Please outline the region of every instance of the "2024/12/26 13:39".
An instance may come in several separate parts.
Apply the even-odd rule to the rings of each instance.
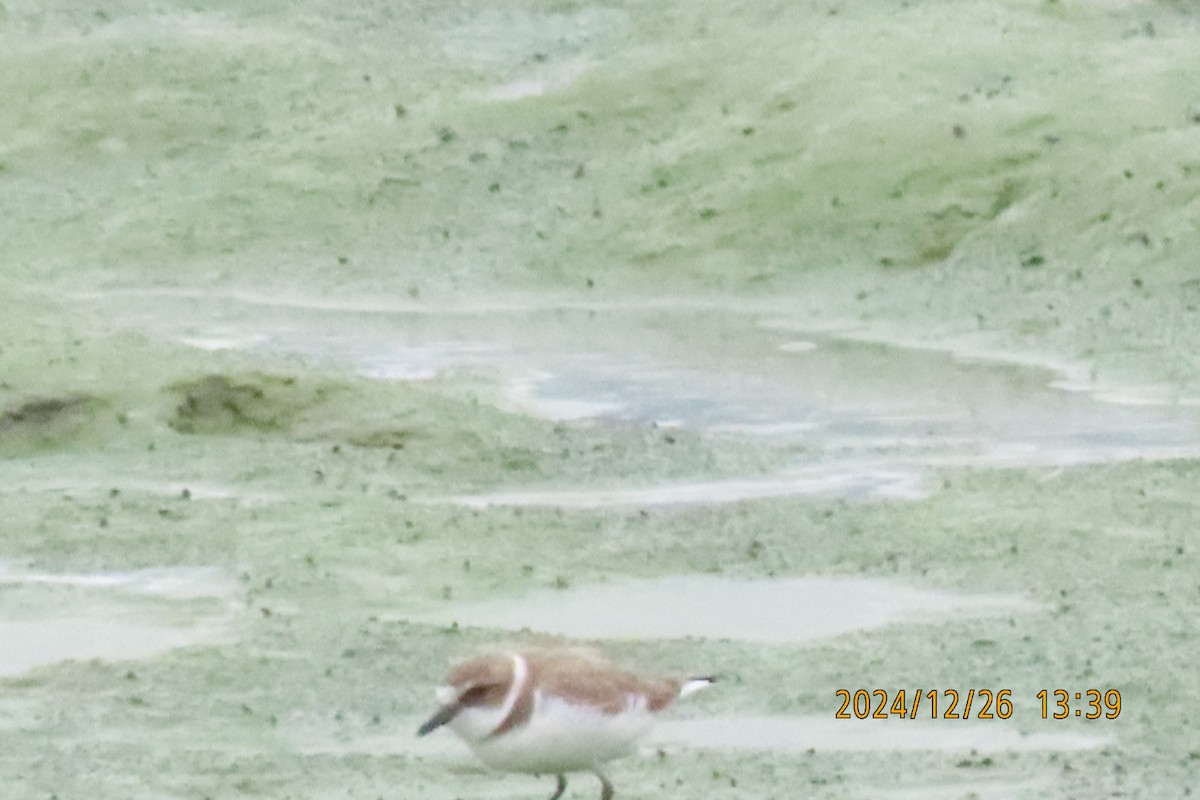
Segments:
[[[877,719],[900,718],[916,719],[920,715],[933,719],[971,719],[973,710],[975,719],[1008,719],[1013,715],[1012,690],[971,689],[964,692],[952,689],[907,692],[904,688],[891,693],[881,689],[870,691],[863,689],[852,692],[847,689],[837,689],[835,694],[842,702],[835,714],[835,719]],[[1040,701],[1041,718],[1065,719],[1072,716],[1094,720],[1099,718],[1114,719],[1121,713],[1121,694],[1116,688],[1105,691],[1094,689],[1074,693],[1061,689],[1051,691],[1044,689],[1035,695]],[[1082,707],[1071,708],[1072,697]],[[939,704],[939,695],[945,701]]]

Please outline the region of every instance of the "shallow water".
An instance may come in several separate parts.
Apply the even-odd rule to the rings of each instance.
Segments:
[[[89,475],[66,475],[55,469],[40,469],[0,486],[0,494],[40,493],[76,497],[111,495],[114,489],[123,494],[138,494],[161,499],[185,499],[195,501],[260,501],[270,499],[270,495],[260,492],[249,492],[236,486],[203,481],[160,481],[122,474],[111,470],[103,478]],[[0,564],[0,576],[4,567]]]
[[[224,625],[214,624],[181,626],[160,624],[137,618],[124,618],[117,613],[79,609],[80,617],[57,616],[33,620],[14,621],[0,620],[0,638],[5,644],[0,650],[0,676],[16,676],[37,667],[64,661],[131,661],[149,658],[177,648],[219,640],[225,632]]]
[[[906,622],[930,621],[951,616],[990,616],[1028,612],[1036,607],[1020,594],[956,593],[916,588],[899,582],[860,578],[818,577],[742,580],[703,575],[616,582],[561,590],[544,590],[523,596],[460,606],[417,619],[463,626],[533,631],[585,639],[670,639],[691,637],[777,643],[810,641]]]
[[[206,567],[180,567],[145,569],[126,572],[82,573],[55,573],[24,570],[0,561],[0,587],[45,586],[109,589],[122,592],[178,599],[206,598],[229,601],[239,593],[238,583],[218,569]]]
[[[717,750],[764,750],[784,752],[831,751],[912,751],[975,752],[983,755],[1010,752],[1065,751],[1094,749],[1110,743],[1113,737],[1101,732],[1062,731],[1025,733],[1002,721],[987,722],[911,720],[838,720],[829,715],[817,716],[747,715],[737,716],[718,715],[679,720],[663,720],[657,723],[651,736],[651,743]]]
[[[424,380],[466,373],[495,384],[500,406],[556,420],[591,420],[686,428],[772,447],[803,448],[790,473],[742,482],[649,487],[571,488],[455,500],[470,505],[552,505],[588,507],[732,502],[755,497],[833,493],[861,497],[912,497],[922,476],[934,467],[979,465],[1013,467],[1058,466],[1200,456],[1200,426],[1186,408],[1146,398],[1135,406],[1090,389],[1079,365],[1035,366],[989,353],[977,356],[858,339],[855,330],[809,330],[766,304],[722,308],[682,304],[620,307],[513,303],[455,309],[404,305],[339,305],[315,300],[267,298],[245,293],[154,292],[130,311],[127,293],[80,295],[78,303],[123,306],[115,315],[129,325],[205,349],[228,348],[303,357],[318,365],[350,366],[365,375],[386,380]]]
[[[708,506],[750,500],[805,495],[882,499],[910,499],[923,496],[920,478],[911,472],[890,471],[865,464],[856,469],[851,465],[843,465],[840,472],[834,469],[797,471],[772,477],[671,483],[664,483],[651,487],[583,488],[534,491],[502,491],[485,494],[452,496],[448,501],[465,507],[479,509],[498,506],[582,509]]]
[[[1046,778],[1023,781],[1014,781],[1001,778],[980,778],[968,781],[956,781],[939,784],[924,784],[908,781],[903,785],[890,784],[872,787],[871,796],[899,800],[1014,800],[1018,798],[1034,796],[1039,790],[1044,792],[1048,782]]]
[[[236,583],[216,570],[206,568],[156,569],[122,573],[52,573],[28,571],[0,563],[0,676],[16,676],[43,665],[64,661],[127,661],[147,658],[181,647],[227,639],[236,613],[234,601],[240,591]]]

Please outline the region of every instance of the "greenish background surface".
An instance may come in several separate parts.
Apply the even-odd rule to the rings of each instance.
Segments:
[[[764,474],[784,458],[775,447],[641,425],[545,422],[498,406],[487,378],[451,375],[415,384],[369,380],[347,367],[255,351],[204,351],[155,334],[156,296],[253,296],[312,303],[437,309],[482,302],[619,305],[636,301],[739,304],[870,339],[1045,365],[1084,364],[1092,388],[1164,406],[1193,421],[1200,388],[1200,14],[1187,2],[531,3],[46,3],[5,0],[0,22],[0,561],[26,571],[85,573],[203,565],[235,578],[239,589],[220,638],[137,662],[61,662],[0,680],[0,785],[6,798],[430,798],[538,796],[550,786],[380,744],[409,737],[449,659],[504,634],[403,622],[403,613],[546,587],[679,573],[881,575],[937,587],[1026,591],[1040,610],[1011,617],[898,626],[797,647],[703,640],[615,643],[616,655],[663,669],[711,668],[730,680],[696,701],[691,713],[834,713],[836,688],[1008,687],[1020,701],[1009,725],[1028,732],[1085,731],[1112,738],[1105,746],[1075,753],[729,752],[686,750],[622,762],[612,772],[622,797],[1183,797],[1200,783],[1195,624],[1200,608],[1196,529],[1200,467],[1190,459],[1036,468],[945,467],[919,501],[856,503],[830,498],[783,498],[684,510],[466,509],[417,500],[508,487]],[[1125,705],[1117,721],[1041,721],[1034,695],[1041,689],[1120,689]],[[25,615],[18,586],[0,585],[0,615]],[[163,490],[162,485],[233,487],[229,496]]]

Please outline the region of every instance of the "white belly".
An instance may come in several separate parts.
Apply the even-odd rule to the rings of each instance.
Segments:
[[[602,763],[631,753],[653,724],[653,718],[643,702],[633,701],[621,714],[605,714],[565,703],[557,698],[543,698],[540,693],[535,696],[534,710],[527,724],[493,737],[479,734],[495,729],[499,721],[492,719],[493,715],[479,709],[464,709],[449,725],[464,739],[483,762],[496,769],[507,771],[551,774],[592,769]]]

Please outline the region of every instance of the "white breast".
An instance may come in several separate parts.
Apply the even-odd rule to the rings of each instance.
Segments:
[[[653,724],[653,717],[646,707],[644,698],[631,695],[626,709],[618,714],[608,714],[583,706],[570,704],[559,698],[536,692],[533,712],[528,723],[498,736],[468,741],[479,758],[492,767],[507,771],[553,774],[590,769],[604,762],[631,753]],[[485,723],[482,718],[470,726]]]

